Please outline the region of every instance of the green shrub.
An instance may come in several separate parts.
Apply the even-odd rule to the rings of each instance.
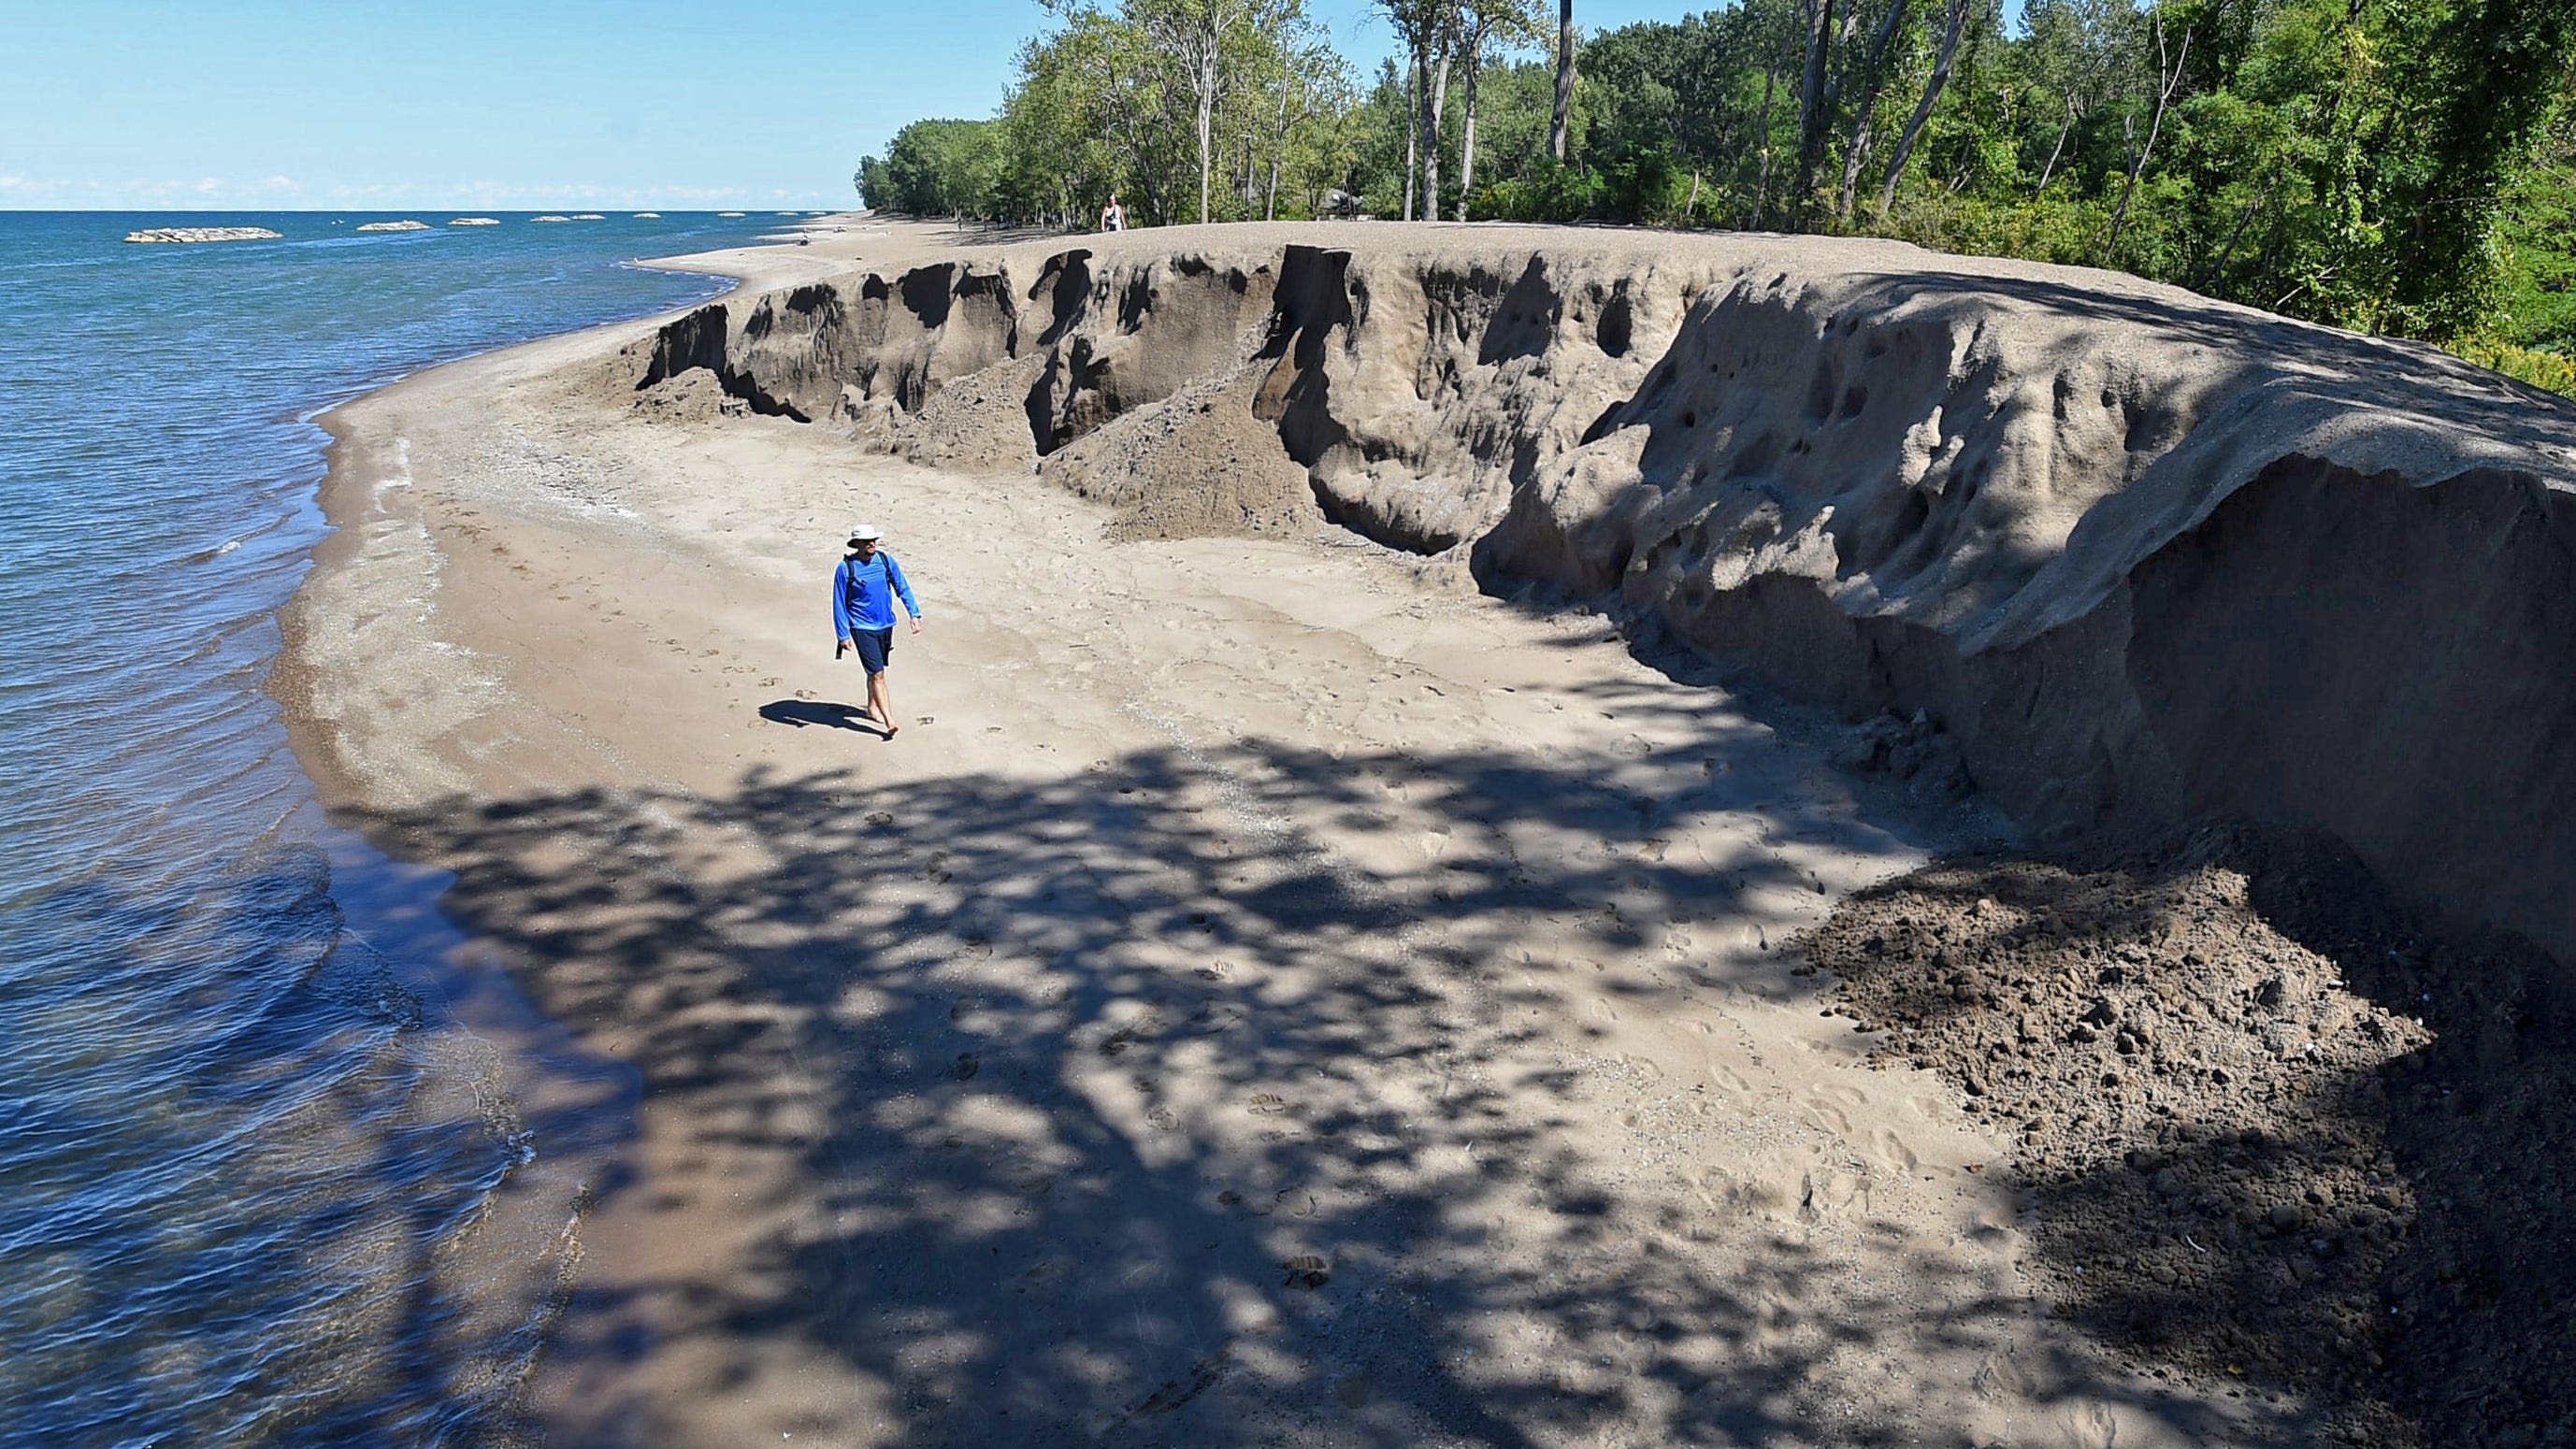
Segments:
[[[1476,219],[1541,222],[1567,222],[1594,216],[1603,205],[1603,177],[1586,168],[1569,167],[1549,156],[1542,156],[1521,176],[1484,184],[1469,194],[1468,214]]]
[[[2447,349],[2477,365],[2484,366],[2540,388],[2576,397],[2576,357],[2556,352],[2522,346],[2489,337],[2475,336],[2455,340]]]

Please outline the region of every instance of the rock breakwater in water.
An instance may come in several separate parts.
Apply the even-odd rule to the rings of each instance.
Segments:
[[[2416,902],[2576,955],[2576,407],[2425,349],[2291,322],[2113,274],[1944,256],[1885,242],[1315,226],[1315,246],[1211,229],[981,253],[725,300],[671,322],[624,359],[646,404],[705,401],[850,429],[865,444],[956,467],[1025,467],[1119,505],[1146,527],[1216,532],[1275,527],[1299,506],[1390,546],[1465,559],[1489,588],[1545,585],[1607,600],[1626,617],[1853,718],[1919,715],[1977,787],[2038,832],[2074,834],[2223,814],[2330,833]]]
[[[135,244],[196,244],[235,241],[281,239],[281,233],[263,227],[176,227],[143,229],[127,233],[123,241]]]

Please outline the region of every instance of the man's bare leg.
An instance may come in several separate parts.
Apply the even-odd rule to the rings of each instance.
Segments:
[[[900,729],[893,717],[887,685],[887,673],[879,672],[868,676],[869,709],[875,720],[883,726],[889,738]]]

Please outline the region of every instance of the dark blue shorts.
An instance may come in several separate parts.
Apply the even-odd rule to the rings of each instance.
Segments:
[[[885,673],[893,645],[894,629],[890,627],[880,630],[854,632],[852,640],[866,673],[873,675]]]

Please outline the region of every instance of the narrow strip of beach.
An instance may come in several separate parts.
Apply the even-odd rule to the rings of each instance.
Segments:
[[[405,856],[456,875],[443,908],[583,1049],[632,1065],[643,1087],[620,1161],[577,1199],[569,1303],[531,1391],[532,1422],[569,1443],[1763,1443],[2186,1444],[2284,1433],[2283,1409],[2111,1363],[2032,1296],[2020,1205],[1983,1172],[2005,1149],[1928,1073],[1875,1069],[1779,947],[1842,896],[1950,843],[1728,698],[1649,669],[1599,617],[1486,598],[1450,571],[1337,532],[1163,541],[1114,536],[1105,509],[1033,477],[934,470],[859,451],[836,425],[638,400],[638,322],[543,341],[428,372],[331,412],[330,539],[291,611],[278,682],[294,745],[337,814]],[[929,618],[894,646],[895,740],[855,719],[865,683],[833,650],[824,588],[851,525],[881,526]],[[949,229],[834,217],[793,245],[681,260],[761,289],[953,251]]]

